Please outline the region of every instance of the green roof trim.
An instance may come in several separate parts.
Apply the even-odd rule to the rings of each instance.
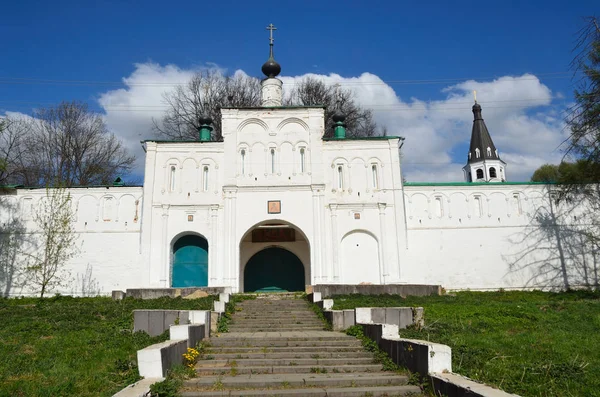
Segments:
[[[543,185],[554,184],[556,183],[536,182],[405,182],[403,186],[461,186],[465,187],[472,186],[492,186],[496,185],[500,186],[509,185]]]
[[[11,185],[0,185],[0,189],[14,189],[21,188],[25,187],[23,185],[13,184]]]
[[[322,138],[323,141],[333,141],[337,142],[350,141],[367,141],[371,140],[375,141],[382,140],[387,140],[396,139],[403,140],[406,138],[399,136],[374,136],[372,137],[356,137],[336,138],[330,137],[332,138]]]
[[[159,143],[187,143],[185,144],[194,143],[199,143],[203,144],[210,143],[224,143],[224,141],[210,141],[190,140],[166,140],[146,139],[148,140],[143,140],[139,142],[142,143],[152,142]]]
[[[64,189],[80,189],[103,188],[118,188],[143,187],[143,185],[116,185],[95,185],[77,186],[73,186],[67,187]],[[16,189],[30,190],[41,189],[47,189],[47,187],[41,186],[35,187],[37,186],[28,186],[18,185]],[[56,187],[50,186],[51,189]]]

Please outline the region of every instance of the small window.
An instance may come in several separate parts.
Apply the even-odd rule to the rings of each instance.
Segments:
[[[175,166],[171,166],[170,171],[170,172],[169,190],[174,193],[175,189],[175,185],[176,179],[175,181],[176,168]]]
[[[483,170],[481,169],[477,169],[476,171],[476,175],[478,180],[484,178]]]
[[[435,209],[436,215],[438,218],[442,218],[443,216],[443,208],[442,197],[436,197],[435,200]]]
[[[489,170],[490,179],[491,178],[496,178],[497,176],[496,169],[493,167],[492,166]]]
[[[275,172],[275,149],[271,149],[270,151],[271,157],[271,173],[274,174]]]
[[[490,147],[487,147],[487,156],[490,156],[490,158],[492,154],[491,149]]]
[[[207,192],[209,189],[209,179],[208,181],[209,175],[209,168],[208,166],[204,166],[203,171],[203,191]]]
[[[474,199],[474,210],[475,216],[480,217],[482,216],[482,205],[480,196],[475,196]]]
[[[240,153],[241,155],[241,174],[244,175],[245,175],[245,162],[246,152],[243,148]]]
[[[106,221],[111,221],[114,215],[114,201],[113,197],[106,197],[104,198],[103,209],[103,220]]]
[[[373,189],[377,189],[379,188],[378,179],[378,175],[377,166],[378,165],[374,164],[372,166],[372,185]]]
[[[521,215],[522,213],[520,198],[518,193],[515,193],[514,192],[512,201],[513,211],[516,215]]]
[[[479,148],[477,148],[475,149],[476,157],[476,158],[480,158],[480,152]]]
[[[300,150],[300,167],[301,173],[304,173],[305,171],[305,150],[306,149],[302,148]]]
[[[342,190],[343,188],[343,168],[340,164],[337,169],[338,177],[338,189]]]

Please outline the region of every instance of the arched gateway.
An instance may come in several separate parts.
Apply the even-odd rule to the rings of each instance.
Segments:
[[[296,255],[285,249],[277,247],[269,247],[253,255],[246,265],[244,271],[244,292],[265,291],[303,291],[305,287],[304,282],[304,267],[301,261]]]
[[[175,241],[173,245],[172,280],[172,287],[203,287],[208,285],[208,241],[199,235],[184,235]]]
[[[297,227],[287,222],[275,220],[263,222],[254,226],[248,230],[240,242],[240,289],[245,292],[290,291],[304,291],[306,285],[310,283],[310,248],[308,240],[304,233]]]

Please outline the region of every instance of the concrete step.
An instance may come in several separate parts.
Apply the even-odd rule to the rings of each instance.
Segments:
[[[291,321],[282,321],[278,322],[270,321],[241,321],[236,319],[229,324],[229,326],[247,326],[251,327],[266,326],[285,326],[289,327],[298,326],[319,326],[323,327],[324,323],[320,320],[298,321],[295,320]]]
[[[292,323],[314,321],[318,321],[322,322],[322,320],[315,316],[311,317],[286,317],[280,316],[279,318],[275,317],[241,317],[233,316],[232,319],[234,321],[257,322],[288,322]]]
[[[218,360],[221,359],[227,359],[231,360],[238,359],[258,359],[262,358],[269,359],[303,359],[311,358],[315,359],[336,358],[345,358],[349,359],[356,358],[368,358],[372,359],[374,357],[370,352],[360,351],[358,352],[292,352],[294,353],[286,352],[260,353],[216,353],[210,352],[209,355]]]
[[[237,311],[232,314],[235,316],[239,315],[244,316],[270,316],[274,317],[307,316],[312,316],[316,317],[317,315],[313,312],[309,310],[291,309],[287,309],[279,308],[281,309],[257,310],[249,309],[245,309],[241,311]]]
[[[289,358],[271,359],[260,358],[252,359],[245,359],[241,358],[225,359],[200,360],[199,362],[206,363],[212,362],[215,365],[226,365],[234,361],[240,366],[266,366],[270,365],[275,366],[284,366],[305,365],[309,366],[334,365],[341,367],[347,365],[373,364],[375,360],[371,357],[353,358],[321,358],[317,359],[313,358],[300,358],[287,357]]]
[[[309,375],[305,374],[258,374],[231,376],[205,376],[184,381],[184,388],[213,388],[217,383],[221,387],[234,389],[249,388],[276,388],[297,387],[306,388],[307,386],[320,387],[341,387],[374,386],[406,385],[409,377],[392,373],[385,373],[348,373],[322,374],[314,373]]]
[[[256,390],[234,390],[212,391],[185,391],[181,393],[181,397],[194,397],[198,396],[211,397],[222,397],[226,396],[237,397],[251,397],[255,396],[274,397],[296,396],[317,397],[363,397],[367,396],[376,397],[403,396],[408,396],[415,397],[422,396],[420,388],[416,386],[401,385],[399,386],[363,387],[337,388],[308,388],[286,389],[266,390],[262,389]]]
[[[322,347],[326,346],[335,347],[345,346],[360,347],[362,346],[359,340],[354,339],[328,340],[288,340],[282,339],[278,340],[266,339],[253,341],[248,339],[220,338],[214,338],[209,341],[211,346],[215,348],[224,346],[229,347],[254,347],[258,348],[263,347]]]
[[[257,315],[245,316],[247,315],[242,316],[235,314],[231,318],[234,320],[240,319],[243,320],[253,320],[258,321],[256,320],[267,321],[282,321],[280,320],[296,321],[317,320],[321,321],[320,318],[312,314],[304,316],[290,316],[282,314],[278,314],[274,316],[265,316]]]
[[[231,375],[232,373],[243,374],[262,374],[305,373],[313,373],[317,372],[324,373],[345,373],[364,372],[377,373],[382,371],[382,366],[378,364],[345,365],[341,367],[328,365],[310,366],[311,365],[281,366],[241,366],[236,362],[234,367],[231,362],[223,366],[216,366],[212,365],[208,362],[203,362],[203,365],[197,364],[195,368],[198,376],[211,375]]]
[[[289,331],[297,331],[301,330],[308,331],[316,331],[325,329],[325,325],[315,326],[304,326],[300,325],[294,326],[278,326],[274,325],[256,326],[230,325],[228,328],[230,333],[237,332],[276,332],[280,331],[284,332]]]
[[[226,333],[220,334],[220,337],[211,339],[216,341],[228,339],[229,340],[254,340],[258,341],[267,338],[272,341],[278,341],[282,340],[291,341],[308,341],[312,340],[316,341],[321,340],[357,340],[354,337],[345,335],[341,333],[321,330],[321,331],[274,332],[257,332],[235,333]]]
[[[342,352],[344,351],[349,352],[364,351],[362,346],[333,346],[325,345],[323,346],[300,346],[264,347],[249,347],[245,346],[231,347],[230,346],[209,348],[208,352],[211,354],[216,353],[266,353],[289,352],[295,353],[296,352]]]

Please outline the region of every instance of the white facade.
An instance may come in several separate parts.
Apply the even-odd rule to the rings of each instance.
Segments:
[[[311,107],[222,109],[223,142],[147,142],[144,187],[70,188],[74,210],[77,215],[76,228],[80,253],[68,265],[74,280],[60,292],[74,294],[83,293],[82,280],[95,283],[97,291],[104,294],[116,289],[147,287],[172,287],[174,247],[182,236],[197,235],[208,242],[208,286],[230,286],[235,291],[245,291],[245,266],[252,257],[266,248],[276,246],[293,253],[303,265],[305,279],[297,281],[303,285],[330,284],[399,284],[403,283],[440,284],[447,289],[488,289],[551,286],[551,277],[538,269],[540,261],[558,266],[552,245],[531,245],[527,238],[540,208],[548,208],[547,187],[543,185],[515,184],[402,184],[398,138],[324,140],[324,109]],[[22,221],[31,235],[35,237],[35,226],[30,220],[37,201],[47,193],[44,189],[8,189],[0,198],[4,225],[10,218]],[[254,229],[292,228],[295,232],[294,241],[252,242]],[[11,288],[6,288],[8,271],[4,270],[3,292],[15,295],[31,293],[27,286],[19,287],[23,277],[10,280]]]

